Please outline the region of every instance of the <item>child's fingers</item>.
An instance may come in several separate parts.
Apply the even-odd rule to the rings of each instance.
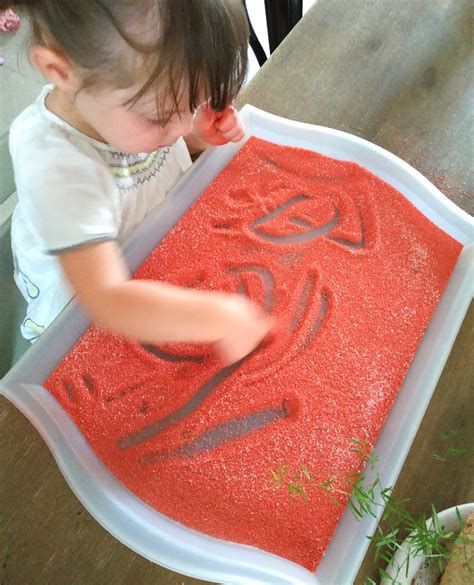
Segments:
[[[243,126],[238,117],[233,110],[225,114],[222,119],[216,122],[216,128],[227,140],[232,141],[238,141],[244,136],[245,132]]]
[[[228,106],[221,112],[216,112],[207,106],[201,107],[195,117],[194,124],[195,130],[201,132],[203,140],[209,144],[215,146],[226,144],[228,142],[238,142],[244,137],[245,131],[239,117],[238,113],[233,106]]]
[[[245,134],[242,127],[238,126],[234,126],[229,132],[221,132],[222,136],[228,141],[236,142],[240,141],[243,138]]]
[[[215,124],[219,131],[223,133],[228,131],[239,122],[236,114],[233,109],[227,108],[223,113],[220,119],[216,120]]]
[[[232,106],[230,106],[224,110],[220,119],[216,121],[216,126],[220,132],[225,133],[231,130],[231,128],[238,124],[243,130],[243,126],[238,113]]]

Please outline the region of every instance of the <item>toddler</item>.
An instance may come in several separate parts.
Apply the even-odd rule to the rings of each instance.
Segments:
[[[28,12],[33,28],[32,63],[49,82],[37,100],[14,120],[10,132],[10,146],[19,200],[12,219],[12,245],[15,267],[15,280],[28,303],[27,315],[22,324],[22,334],[31,341],[39,336],[75,294],[90,317],[113,332],[147,343],[201,342],[214,343],[225,364],[237,361],[253,350],[268,333],[272,321],[245,296],[185,289],[164,282],[131,280],[119,248],[146,216],[162,202],[168,191],[191,164],[191,157],[209,147],[240,140],[245,135],[237,113],[231,104],[243,82],[246,73],[248,32],[245,13],[241,0],[145,0],[141,2],[122,0],[27,0],[19,2],[0,2],[0,8],[22,8]]]

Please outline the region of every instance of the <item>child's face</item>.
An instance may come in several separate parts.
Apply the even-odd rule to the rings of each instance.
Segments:
[[[179,104],[179,112],[173,113],[167,122],[166,114],[161,120],[157,116],[155,95],[144,96],[134,105],[124,105],[136,92],[136,88],[125,89],[96,92],[81,91],[77,96],[74,103],[77,110],[86,123],[99,139],[124,152],[149,152],[174,143],[181,137],[190,134],[192,130],[194,113],[188,110],[186,94]],[[176,109],[170,105],[170,111]]]

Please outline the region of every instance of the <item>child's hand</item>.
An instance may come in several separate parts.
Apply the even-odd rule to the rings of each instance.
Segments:
[[[208,106],[202,106],[195,115],[193,122],[193,133],[194,138],[205,146],[216,146],[225,144],[229,142],[238,142],[243,138],[245,131],[236,109],[232,106],[228,106],[221,112],[215,112]]]
[[[115,242],[109,241],[89,245],[62,253],[59,258],[62,267],[79,301],[93,320],[114,333],[139,340],[143,343],[199,343],[214,344],[218,354],[225,364],[234,363],[253,351],[268,334],[273,325],[273,319],[267,317],[257,305],[242,295],[189,289],[163,282],[136,279],[130,280],[127,267]]]
[[[225,328],[229,331],[215,344],[219,355],[226,365],[239,361],[254,350],[265,338],[270,332],[274,324],[274,319],[265,315],[257,305],[241,295],[235,294],[231,295],[221,295],[220,300],[220,308],[222,316],[227,322]]]

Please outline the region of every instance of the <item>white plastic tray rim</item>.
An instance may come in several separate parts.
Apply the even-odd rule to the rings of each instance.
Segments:
[[[187,528],[152,509],[123,487],[97,458],[69,416],[41,384],[88,326],[88,320],[73,301],[3,380],[0,391],[28,417],[47,443],[72,490],[96,519],[119,540],[146,558],[181,573],[211,581],[243,585],[259,583],[271,585],[339,585],[353,582],[369,543],[367,537],[375,531],[377,520],[368,516],[358,523],[347,508],[315,574],[294,563],[255,548],[216,539]],[[473,294],[474,270],[474,224],[472,218],[453,204],[417,171],[391,153],[358,137],[332,129],[286,120],[246,105],[241,113],[248,132],[243,141],[206,152],[181,179],[158,212],[149,218],[125,246],[125,254],[131,270],[137,267],[252,135],[280,144],[311,149],[335,158],[357,162],[396,188],[433,222],[462,243],[465,247],[374,448],[382,458],[378,468],[383,486],[394,485],[431,397]]]

